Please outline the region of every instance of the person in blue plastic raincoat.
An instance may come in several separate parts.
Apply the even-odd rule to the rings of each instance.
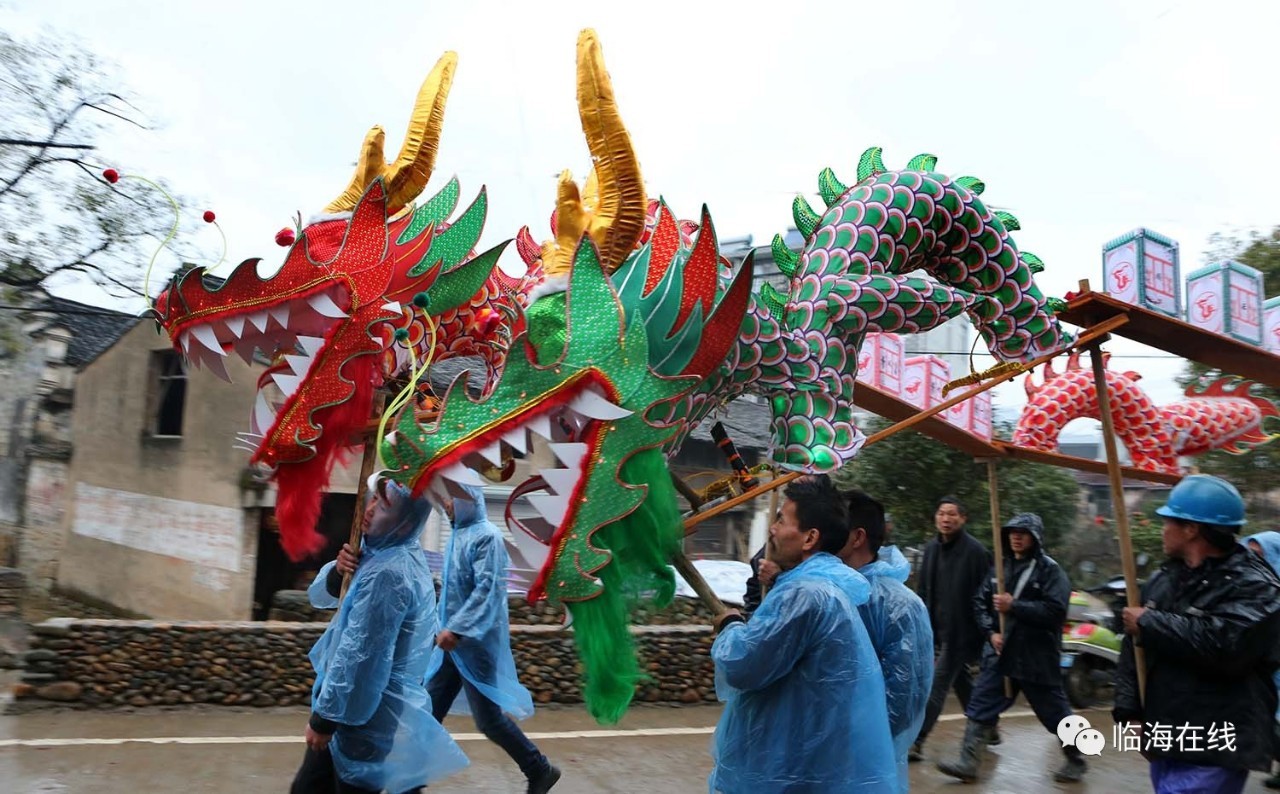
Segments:
[[[467,497],[457,496],[443,504],[454,525],[445,558],[439,609],[441,626],[435,642],[446,652],[436,655],[428,672],[428,688],[435,718],[442,721],[461,692],[465,693],[465,707],[473,716],[477,728],[514,760],[529,782],[529,794],[542,794],[556,784],[561,774],[507,715],[523,720],[534,712],[531,694],[519,683],[511,651],[506,580],[510,562],[500,529],[487,520],[484,496],[479,488],[462,485]]]
[[[895,792],[898,784],[881,668],[857,608],[869,599],[869,582],[834,555],[844,547],[849,531],[845,502],[825,475],[801,478],[786,486],[784,500],[768,540],[769,556],[782,570],[748,624],[732,609],[716,618],[718,634],[712,648],[718,697],[726,703],[712,743],[714,767],[709,780],[709,790],[726,794],[767,794],[771,792]]]
[[[910,564],[895,545],[884,545],[886,533],[884,508],[879,502],[863,492],[848,493],[849,538],[839,556],[849,566],[867,578],[871,587],[869,600],[858,607],[879,659],[884,678],[889,722],[897,765],[899,792],[909,791],[908,752],[923,723],[933,680],[933,634],[928,611],[922,600],[904,584],[910,573]]]
[[[1241,543],[1266,561],[1280,577],[1280,532],[1272,531],[1265,531],[1242,538]],[[1276,712],[1276,725],[1274,730],[1272,755],[1273,759],[1280,760],[1280,705]],[[1267,788],[1280,789],[1280,774],[1274,774],[1263,783]],[[1280,691],[1280,670],[1273,674],[1273,680]]]
[[[418,538],[429,510],[427,501],[413,498],[404,487],[376,475],[371,480],[364,516],[364,543],[361,563],[337,612],[309,655],[316,673],[312,696],[312,712],[306,731],[307,752],[291,788],[291,794],[416,791],[467,766],[467,759],[431,712],[423,677],[431,659],[437,624],[434,587]],[[329,568],[312,585],[313,600],[336,604],[336,593],[317,592],[333,581]]]

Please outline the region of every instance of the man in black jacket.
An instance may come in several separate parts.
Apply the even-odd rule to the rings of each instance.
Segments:
[[[1272,676],[1277,667],[1277,644],[1280,639],[1280,581],[1266,563],[1237,543],[1236,534],[1244,523],[1244,502],[1234,487],[1217,477],[1196,475],[1183,478],[1157,513],[1164,518],[1162,541],[1169,560],[1149,581],[1143,593],[1143,606],[1124,609],[1125,637],[1117,673],[1114,719],[1125,734],[1136,735],[1150,764],[1150,774],[1156,794],[1179,791],[1241,792],[1250,769],[1268,771],[1273,717],[1278,701]],[[1134,650],[1135,643],[1145,651],[1146,697],[1139,696]]]
[[[988,732],[1021,691],[1043,726],[1055,736],[1060,722],[1073,714],[1063,690],[1061,671],[1061,634],[1070,598],[1070,585],[1064,571],[1042,549],[1043,524],[1038,514],[1024,513],[1015,516],[1002,527],[1005,585],[1011,591],[994,595],[990,577],[985,578],[981,589],[971,599],[974,618],[988,640],[982,666],[965,712],[968,721],[959,757],[955,762],[940,762],[937,766],[943,773],[972,783],[977,780],[982,751],[986,745]],[[1062,748],[1067,760],[1053,775],[1058,782],[1080,781],[1087,767],[1079,750],[1073,745]],[[996,612],[1005,616],[1005,630],[1002,636]],[[1010,694],[1006,694],[1005,679],[1010,680]]]
[[[964,530],[967,514],[965,507],[955,497],[943,497],[935,512],[935,527],[939,535],[926,545],[916,592],[927,606],[936,646],[934,676],[923,724],[908,756],[911,761],[921,760],[923,744],[942,710],[948,693],[953,687],[962,707],[968,706],[972,685],[967,668],[979,659],[985,639],[973,617],[969,604],[987,576],[991,566],[989,554],[983,545]]]

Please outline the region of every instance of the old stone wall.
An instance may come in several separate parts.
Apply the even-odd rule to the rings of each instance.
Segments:
[[[632,624],[639,625],[710,625],[713,617],[710,611],[701,601],[685,598],[676,598],[670,606],[662,609],[639,608],[633,613]],[[334,610],[322,610],[311,607],[304,591],[290,591],[277,591],[274,596],[270,616],[272,621],[295,622],[326,622],[334,615]],[[509,601],[509,616],[511,625],[536,625],[557,626],[563,623],[563,609],[543,601],[531,606],[523,596],[510,596]]]
[[[0,567],[0,620],[9,620],[19,618],[20,614],[25,578],[21,571],[12,568]]]
[[[59,704],[85,708],[107,708],[199,704],[246,706],[302,706],[308,704],[313,676],[307,653],[326,626],[320,623],[224,622],[216,623],[53,619],[34,626],[21,684],[17,684],[13,709],[24,710]],[[692,703],[715,700],[714,675],[709,655],[712,637],[708,626],[633,626],[643,668],[651,678],[637,689],[637,700],[649,702]],[[573,633],[553,626],[513,626],[513,649],[520,678],[538,703],[581,703],[578,664],[573,645]]]

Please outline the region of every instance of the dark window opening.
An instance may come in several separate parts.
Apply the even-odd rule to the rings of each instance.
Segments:
[[[179,355],[173,350],[153,351],[152,365],[155,375],[153,409],[150,425],[152,436],[181,436],[183,431],[183,421],[187,383],[187,376],[183,362]]]

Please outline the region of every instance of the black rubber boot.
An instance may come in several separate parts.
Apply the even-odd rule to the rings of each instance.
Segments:
[[[1002,744],[1002,738],[999,732],[998,724],[985,726],[986,730],[987,746],[996,746]]]
[[[1087,770],[1087,764],[1078,748],[1070,745],[1062,749],[1066,759],[1062,766],[1057,769],[1052,776],[1056,782],[1080,782]]]
[[[987,743],[987,731],[991,728],[972,720],[968,720],[958,758],[954,761],[941,761],[936,764],[937,769],[944,774],[957,778],[967,783],[972,783],[978,780],[981,757]]]
[[[922,741],[918,740],[910,746],[907,757],[909,763],[915,763],[924,760],[923,749],[923,745]]]
[[[535,779],[529,779],[527,793],[529,794],[544,794],[550,790],[561,778],[561,770],[554,765],[549,765],[547,769],[543,772]]]

